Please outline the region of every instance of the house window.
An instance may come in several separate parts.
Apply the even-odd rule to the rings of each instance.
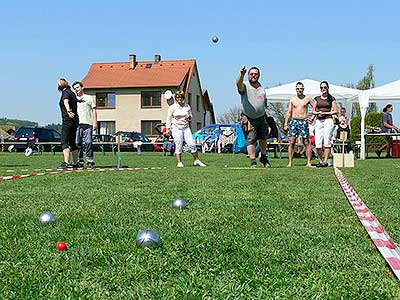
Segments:
[[[115,134],[115,121],[99,121],[98,123],[99,133],[102,134]]]
[[[198,95],[196,95],[196,109],[199,113],[200,111],[200,96]]]
[[[161,108],[161,91],[147,91],[141,93],[141,108]]]
[[[145,121],[141,121],[141,132],[146,135],[153,136],[158,135],[158,133],[154,128],[155,125],[161,123],[161,120],[147,120]]]
[[[96,93],[96,108],[115,108],[116,96],[116,94],[114,93]]]
[[[196,123],[197,130],[201,129],[202,127],[202,126],[201,122],[197,122],[197,125]]]
[[[188,100],[188,104],[191,106],[192,100],[192,94],[190,93],[188,93],[188,98],[187,96]]]

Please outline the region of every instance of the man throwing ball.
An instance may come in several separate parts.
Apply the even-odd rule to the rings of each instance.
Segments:
[[[241,99],[242,111],[245,118],[245,123],[246,130],[244,130],[247,135],[246,140],[248,154],[251,161],[250,166],[252,168],[257,168],[256,155],[256,144],[258,140],[261,151],[261,156],[260,161],[266,168],[271,166],[266,153],[267,147],[266,139],[268,134],[266,120],[266,116],[267,100],[265,91],[259,82],[260,70],[256,67],[250,68],[248,72],[248,81],[243,81],[246,73],[246,66],[243,66],[240,71],[240,74],[236,82],[239,94],[241,95]]]
[[[309,128],[307,112],[308,105],[313,101],[311,97],[304,95],[304,86],[302,82],[298,82],[296,85],[296,96],[291,97],[284,125],[284,131],[288,132],[289,140],[289,146],[288,150],[289,160],[288,167],[293,167],[293,157],[295,144],[298,137],[301,137],[303,140],[306,148],[307,164],[308,167],[311,167],[311,146],[309,140]]]

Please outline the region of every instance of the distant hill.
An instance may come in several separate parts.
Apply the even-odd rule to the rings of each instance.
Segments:
[[[4,130],[5,131],[10,130],[8,129],[16,127],[15,128],[17,131],[20,127],[27,126],[36,126],[40,125],[37,122],[25,120],[13,119],[4,118],[0,118],[0,128]],[[56,123],[47,124],[45,127],[54,129],[60,132],[61,130],[61,124]]]
[[[7,126],[15,126],[16,128],[17,129],[23,126],[38,126],[38,123],[33,121],[23,120],[16,119],[0,118],[0,127]]]

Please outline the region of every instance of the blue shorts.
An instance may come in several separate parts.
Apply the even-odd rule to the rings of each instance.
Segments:
[[[289,126],[288,134],[289,136],[293,136],[305,138],[309,138],[309,126],[305,119],[291,119]]]

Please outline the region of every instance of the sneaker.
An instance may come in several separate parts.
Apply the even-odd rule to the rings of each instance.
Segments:
[[[377,155],[379,159],[381,156],[381,152],[383,151],[377,150],[375,152]]]
[[[321,168],[328,167],[329,166],[328,162],[321,162],[316,165],[317,168]]]
[[[94,167],[95,163],[93,162],[87,162],[87,167],[88,169],[92,169]]]
[[[193,164],[195,166],[206,167],[206,165],[200,161],[201,160],[196,159]]]
[[[271,164],[267,156],[265,156],[261,155],[260,160],[260,161],[263,165],[265,167],[270,168],[271,166]]]
[[[254,161],[251,161],[250,168],[257,168],[257,163],[254,159]]]
[[[73,165],[70,164],[65,162],[63,162],[56,168],[58,169],[62,169],[60,170],[67,169],[73,168]]]
[[[183,168],[184,166],[182,162],[178,162],[177,165],[178,168]]]
[[[83,168],[84,167],[84,163],[80,161],[79,161],[71,166],[74,168]]]

